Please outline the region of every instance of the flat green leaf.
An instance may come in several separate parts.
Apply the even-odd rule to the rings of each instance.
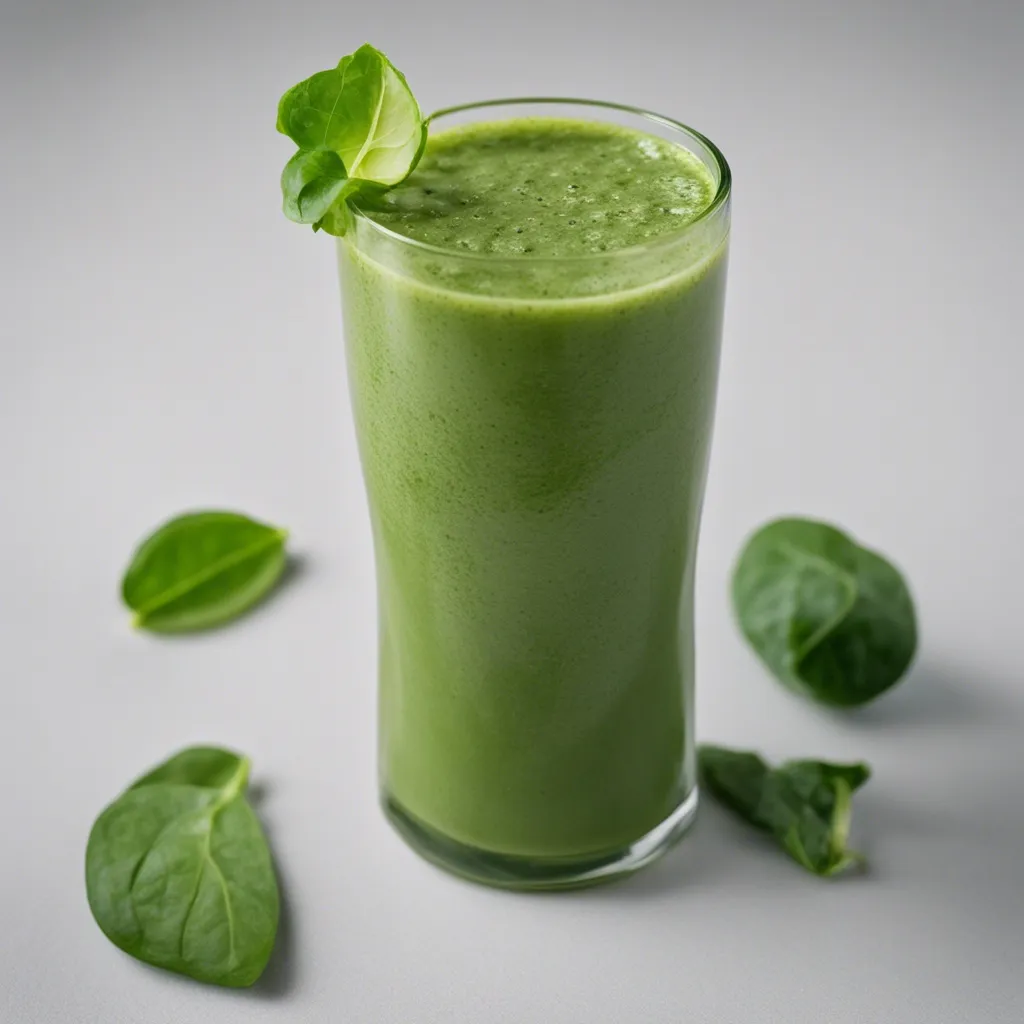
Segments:
[[[233,987],[251,986],[261,975],[273,949],[279,918],[279,894],[269,850],[256,816],[244,797],[250,762],[229,752],[202,748],[182,752],[138,781],[100,815],[90,834],[86,855],[86,880],[89,905],[100,928],[115,945],[141,961],[209,983]],[[202,785],[177,780],[186,778],[202,779]],[[224,768],[233,763],[234,771],[225,777]]]
[[[851,795],[870,778],[870,770],[866,764],[837,764],[808,760],[790,761],[777,768],[771,768],[755,753],[702,745],[698,758],[702,786],[737,815],[761,830],[771,833],[782,848],[805,869],[823,877],[832,877],[864,862],[863,857],[847,847],[852,811]]]
[[[287,532],[235,513],[211,511],[185,514],[163,525],[137,548],[122,584],[123,601],[135,612],[134,624],[158,632],[179,632],[213,627],[235,618],[265,596],[280,577],[286,563],[285,546]]]
[[[917,625],[912,598],[900,573],[887,561],[828,524],[802,519],[784,519],[768,524],[748,539],[733,574],[732,594],[734,609],[744,636],[774,675],[790,688],[828,705],[853,706],[870,702],[897,682],[907,672],[917,645]]]
[[[335,68],[319,72],[288,90],[279,101],[277,129],[298,144],[299,152],[288,162],[281,179],[285,213],[290,219],[336,234],[343,234],[348,224],[343,210],[346,201],[374,190],[388,189],[406,179],[421,157],[427,136],[427,123],[404,77],[381,52],[368,44],[342,59]]]

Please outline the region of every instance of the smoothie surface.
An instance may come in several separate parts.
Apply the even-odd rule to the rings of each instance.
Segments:
[[[508,256],[575,257],[632,247],[672,233],[696,219],[713,201],[716,186],[709,171],[694,154],[672,142],[637,130],[607,123],[555,118],[517,118],[448,129],[431,134],[422,160],[408,180],[363,211],[379,224],[419,242],[457,251]]]

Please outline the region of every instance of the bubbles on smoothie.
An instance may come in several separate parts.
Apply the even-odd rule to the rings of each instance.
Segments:
[[[421,241],[463,251],[552,256],[566,256],[628,247],[683,225],[709,203],[713,185],[697,158],[672,142],[618,126],[541,119],[518,122],[497,122],[454,129],[432,135],[423,161],[408,181],[394,190],[373,216],[389,227]]]
[[[658,160],[662,159],[663,155],[662,146],[653,138],[645,138],[639,140],[637,147],[641,154],[648,159]]]

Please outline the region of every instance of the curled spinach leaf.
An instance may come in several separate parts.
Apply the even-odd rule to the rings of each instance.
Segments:
[[[732,594],[735,613],[744,636],[772,673],[788,688],[831,706],[857,706],[871,701],[895,684],[910,666],[917,644],[917,627],[913,601],[903,577],[886,559],[854,542],[848,535],[824,523],[794,518],[774,521],[753,534],[742,551],[733,575]]]
[[[807,870],[823,877],[832,877],[864,863],[863,856],[847,847],[852,812],[851,795],[870,778],[870,770],[866,764],[836,764],[812,760],[791,760],[776,768],[771,768],[755,753],[707,745],[700,748],[698,760],[702,787],[737,815],[761,830],[771,834],[787,853]]]
[[[427,124],[404,76],[383,53],[367,43],[353,53],[343,57],[335,67],[314,74],[286,91],[278,103],[277,130],[292,139],[299,148],[286,166],[281,178],[284,214],[290,219],[334,235],[344,235],[349,225],[346,203],[351,199],[375,197],[404,180],[417,165],[427,141]]]

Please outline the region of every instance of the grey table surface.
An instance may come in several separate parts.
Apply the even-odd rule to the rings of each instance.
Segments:
[[[1024,805],[1021,544],[1024,341],[1021,333],[1024,8],[1014,3],[680,3],[532,0],[492,8],[472,3],[91,2],[41,0],[0,6],[2,232],[0,236],[0,809],[0,1020],[5,1024],[239,1024],[243,1022],[692,1022],[696,1024],[1008,1024],[1024,1018]],[[428,108],[492,95],[575,94],[633,102],[683,118],[715,138],[735,167],[736,203],[723,372],[699,570],[699,730],[702,737],[785,755],[867,758],[877,775],[856,802],[856,839],[872,860],[867,876],[821,884],[710,805],[689,840],[654,868],[619,886],[561,897],[520,897],[461,884],[419,861],[388,829],[375,807],[373,578],[369,532],[349,414],[332,246],[279,216],[276,178],[290,146],[272,130],[278,93],[368,39],[389,50]],[[186,742],[216,740],[250,752],[287,898],[280,944],[265,980],[245,994],[207,988],[139,966],[108,945],[88,915],[82,880],[83,843],[95,814],[133,775]],[[913,583],[923,631],[919,660],[899,689],[860,713],[831,715],[789,696],[766,678],[731,624],[725,581],[743,535],[766,518],[789,511],[832,518],[896,558]],[[292,527],[301,567],[274,600],[233,629],[170,642],[131,632],[116,593],[133,542],[168,514],[205,504],[237,507]]]

